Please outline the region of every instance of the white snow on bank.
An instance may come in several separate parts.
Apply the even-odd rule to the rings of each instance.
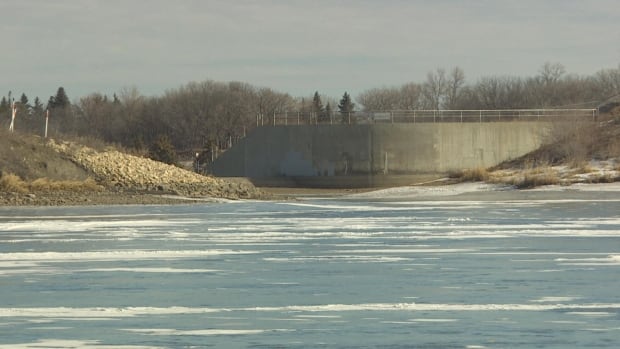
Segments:
[[[475,182],[473,183],[462,183],[449,185],[427,186],[413,186],[397,187],[377,190],[369,192],[351,194],[344,197],[349,198],[404,198],[444,196],[450,196],[473,192],[499,191],[514,190],[511,186],[495,184],[489,184],[481,182]]]
[[[543,186],[527,190],[531,191],[570,191],[593,192],[620,192],[620,182],[615,182],[613,183],[576,183],[569,186],[561,186],[557,185]]]
[[[446,185],[428,186],[408,186],[383,189],[361,193],[350,194],[342,197],[354,199],[356,198],[389,199],[409,199],[424,197],[446,197],[469,193],[495,192],[514,191],[537,191],[558,192],[569,191],[592,192],[616,192],[620,191],[620,182],[608,183],[578,183],[570,185],[555,185],[543,186],[531,189],[519,190],[512,186],[500,184],[492,184],[481,182],[471,182],[467,183],[462,183]]]

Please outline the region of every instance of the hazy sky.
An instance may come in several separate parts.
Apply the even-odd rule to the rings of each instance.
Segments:
[[[499,75],[532,76],[545,62],[562,63],[571,74],[590,75],[603,68],[616,68],[620,62],[620,3],[616,0],[410,0],[306,1],[168,0],[0,0],[2,4],[0,26],[1,58],[0,71],[0,95],[6,95],[10,89],[17,98],[24,91],[32,101],[38,95],[44,103],[62,85],[72,100],[94,92],[110,94],[134,86],[144,95],[158,95],[194,80],[242,81],[298,96],[308,96],[317,90],[323,95],[339,98],[346,90],[353,95],[374,87],[396,86],[409,82],[422,82],[430,70],[460,66],[465,72],[467,81],[472,83],[482,76]]]

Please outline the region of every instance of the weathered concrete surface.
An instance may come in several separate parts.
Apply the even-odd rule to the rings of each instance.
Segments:
[[[294,126],[274,126],[258,128],[247,137],[217,159],[212,168],[213,175],[228,177],[247,177],[257,184],[267,185],[333,187],[368,187],[410,184],[442,176],[449,172],[478,167],[490,167],[503,161],[521,156],[539,147],[549,125],[541,122],[495,122],[491,123],[433,123],[411,124],[336,125]]]

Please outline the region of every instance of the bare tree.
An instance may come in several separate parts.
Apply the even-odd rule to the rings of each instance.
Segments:
[[[447,79],[446,89],[445,106],[446,109],[456,109],[457,107],[460,89],[461,89],[465,82],[465,75],[463,70],[459,67],[454,67],[449,73]]]
[[[444,99],[447,86],[447,82],[445,70],[443,68],[439,68],[434,72],[430,72],[427,74],[427,78],[423,86],[423,95],[425,99],[425,107],[429,109],[440,109]]]
[[[356,99],[358,103],[362,105],[365,111],[370,111],[391,110],[398,109],[401,104],[401,96],[399,88],[386,88],[374,88],[361,93]]]
[[[566,69],[562,64],[558,63],[554,63],[546,62],[541,68],[539,72],[539,76],[543,84],[547,85],[555,83],[559,81],[562,76],[566,73]]]
[[[412,110],[420,108],[422,89],[420,85],[415,83],[408,83],[401,86],[399,90],[400,97],[399,98],[398,109],[407,110]]]

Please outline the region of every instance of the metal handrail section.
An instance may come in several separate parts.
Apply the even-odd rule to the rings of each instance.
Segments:
[[[399,110],[377,111],[357,111],[346,114],[336,112],[331,115],[312,113],[291,112],[275,113],[271,115],[259,114],[256,118],[257,126],[278,125],[338,124],[363,124],[386,123],[412,123],[463,122],[532,121],[596,121],[598,117],[598,109],[490,109],[486,110]]]

